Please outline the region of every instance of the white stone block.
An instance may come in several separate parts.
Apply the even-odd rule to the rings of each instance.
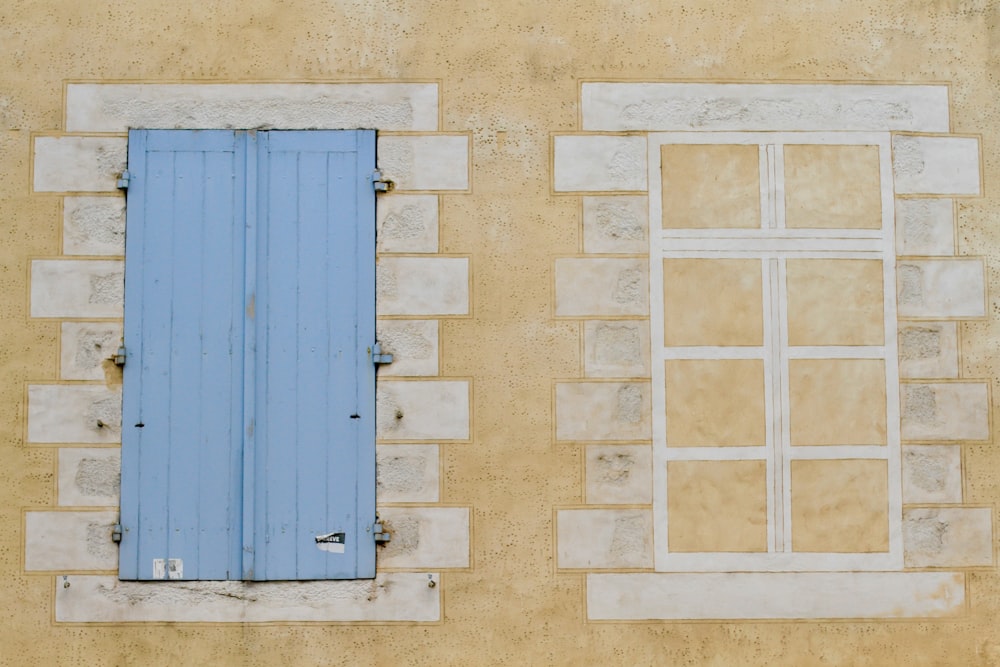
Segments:
[[[586,377],[609,377],[626,378],[650,376],[650,344],[649,323],[645,320],[592,320],[584,323],[584,368]]]
[[[828,130],[949,132],[948,88],[944,85],[790,84],[696,83],[594,83],[581,86],[583,129],[591,131],[655,130],[660,131],[819,131]]]
[[[632,509],[569,509],[557,511],[557,567],[577,569],[649,568],[653,565],[652,542],[652,511]]]
[[[439,257],[380,257],[376,265],[376,307],[378,316],[397,315],[466,315],[469,311],[469,260],[465,258]]]
[[[438,195],[410,195],[389,193],[378,197],[376,203],[377,252],[426,253],[436,253],[438,249]]]
[[[55,620],[60,623],[187,622],[191,623],[336,622],[392,622],[396,621],[435,622],[441,619],[441,583],[438,573],[381,573],[371,580],[353,580],[255,583],[234,581],[192,582],[119,582],[115,576],[72,575],[57,579],[55,597]],[[438,585],[429,587],[429,580]]]
[[[633,135],[614,136],[608,135],[561,135],[554,138],[554,189],[559,192],[645,191],[647,187],[646,137]]]
[[[376,487],[376,496],[378,504],[387,503],[416,502],[435,503],[439,501],[440,471],[439,466],[439,446],[432,444],[423,445],[403,444],[379,444],[376,448],[377,464]]]
[[[962,503],[962,467],[960,445],[910,445],[902,447],[902,495],[904,504],[937,503]]]
[[[644,196],[628,195],[617,196],[587,196],[582,198],[583,232],[584,251],[588,253],[616,253],[645,254],[649,252],[648,198]]]
[[[651,388],[648,382],[560,382],[555,385],[556,440],[573,441],[644,440],[651,438]]]
[[[469,382],[465,380],[428,380],[424,381],[380,381],[377,385],[376,409],[377,437],[381,440],[467,440],[470,436],[470,400]]]
[[[384,177],[394,182],[396,191],[465,191],[469,189],[469,137],[465,135],[441,135],[423,135],[379,136],[377,143],[377,160]]]
[[[63,252],[67,255],[123,255],[125,234],[125,198],[120,196],[102,196],[98,197],[64,197],[63,220]]]
[[[592,316],[647,315],[649,310],[648,262],[642,259],[620,258],[560,258],[555,261],[555,312],[557,316]]]
[[[979,195],[980,190],[979,139],[972,137],[942,137],[895,135],[892,140],[893,168],[896,194]]]
[[[377,320],[376,325],[376,339],[380,342],[383,353],[393,354],[393,360],[391,364],[379,366],[378,371],[379,376],[432,376],[438,374],[439,336],[438,320]]]
[[[652,449],[650,445],[587,445],[586,450],[586,503],[591,504],[648,504],[652,502]]]
[[[30,511],[25,513],[25,571],[47,571],[112,570],[117,569],[118,547],[112,540],[112,530],[117,521],[117,511]]]
[[[66,136],[59,137],[39,136],[34,140],[34,192],[116,192],[116,180],[126,166],[127,139],[117,137],[88,137]]]
[[[107,444],[120,442],[121,430],[121,390],[91,385],[28,385],[27,443],[62,443]]]
[[[468,568],[470,563],[470,513],[468,508],[448,507],[385,507],[378,510],[384,526],[391,534],[391,541],[381,548],[377,555],[379,568],[421,569],[426,568]]]
[[[124,263],[120,260],[32,260],[31,265],[31,304],[30,313],[32,317],[98,318],[122,317],[124,304]]]
[[[436,130],[438,121],[438,86],[434,83],[277,83],[255,84],[116,84],[70,83],[66,91],[67,130],[81,132],[124,132],[130,128],[196,129],[213,128],[346,129],[371,127],[383,130]]]
[[[904,378],[958,378],[958,345],[957,322],[906,322],[898,322],[898,348],[900,376]]]
[[[903,317],[932,318],[972,318],[986,316],[986,291],[984,266],[982,260],[977,258],[950,258],[945,259],[911,260],[900,261],[897,265],[898,316]]]
[[[630,621],[653,620],[768,619],[905,618],[958,617],[965,613],[965,576],[960,572],[790,572],[786,573],[645,573],[591,574],[587,576],[587,616],[589,620],[619,620]]]
[[[931,256],[942,255],[949,256],[955,254],[955,234],[953,200],[949,199],[912,199],[900,198],[895,200],[896,254],[902,256]]]
[[[73,380],[105,380],[104,366],[111,362],[122,340],[122,325],[114,322],[65,322],[61,324],[60,367],[60,375],[62,379]]]
[[[923,441],[986,441],[990,438],[989,419],[989,393],[988,382],[964,382],[928,383],[902,383],[901,388],[901,434],[903,440],[916,442]]]
[[[58,450],[58,471],[57,482],[58,502],[59,506],[115,506],[119,505],[121,460],[120,449],[111,447],[103,448],[62,448]]]
[[[906,567],[988,567],[993,565],[992,509],[988,508],[939,508],[914,508],[904,509],[903,520],[904,562]]]

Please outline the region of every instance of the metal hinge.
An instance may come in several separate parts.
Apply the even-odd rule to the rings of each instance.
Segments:
[[[395,185],[393,181],[383,178],[383,173],[379,170],[375,170],[372,175],[372,179],[373,187],[376,192],[387,192],[393,189]]]
[[[123,367],[126,362],[126,348],[122,344],[117,350],[115,355],[113,359],[116,366]]]
[[[376,544],[383,544],[391,541],[391,534],[384,530],[383,524],[377,519],[373,526],[373,536]]]
[[[120,523],[114,525],[112,531],[111,538],[114,543],[120,543],[122,540],[122,527]]]
[[[376,365],[385,365],[393,363],[393,356],[394,355],[382,352],[381,347],[379,343],[375,343],[372,348],[372,362]]]
[[[117,189],[123,190],[127,190],[129,186],[131,178],[131,174],[128,170],[124,170],[119,178],[117,179],[116,184]]]

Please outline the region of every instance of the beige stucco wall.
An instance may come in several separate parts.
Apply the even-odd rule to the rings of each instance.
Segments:
[[[946,83],[950,86],[950,132],[980,136],[984,197],[957,199],[956,254],[986,257],[988,298],[985,318],[958,323],[959,377],[998,382],[1000,319],[992,296],[1000,293],[997,183],[1000,170],[995,154],[1000,123],[996,110],[1000,9],[985,1],[773,3],[769,2],[493,4],[252,2],[202,3],[23,3],[12,0],[0,8],[0,210],[0,315],[0,600],[0,662],[12,664],[717,664],[1000,664],[1000,583],[994,566],[965,568],[964,612],[944,621],[588,622],[586,573],[558,565],[556,509],[622,503],[584,473],[603,453],[578,441],[609,439],[578,428],[589,408],[569,380],[586,378],[642,406],[642,384],[615,383],[615,378],[643,377],[642,370],[601,369],[587,355],[586,338],[598,335],[593,321],[558,310],[559,272],[588,252],[644,252],[588,247],[584,196],[554,193],[553,134],[580,132],[581,80],[632,80]],[[55,598],[62,562],[36,573],[26,566],[26,516],[59,508],[57,448],[32,445],[27,422],[29,385],[42,386],[60,379],[60,321],[32,318],[29,309],[30,260],[64,253],[62,197],[31,192],[33,137],[73,130],[64,125],[66,83],[73,80],[166,82],[427,81],[439,83],[440,132],[471,133],[471,190],[439,196],[438,261],[468,259],[469,309],[440,319],[438,368],[424,374],[471,384],[470,435],[439,444],[440,495],[427,501],[445,508],[471,508],[471,557],[453,569],[439,563],[440,621],[389,625],[300,623],[101,625],[56,623]],[[961,504],[991,509],[1000,497],[1000,456],[992,443],[971,432],[958,453],[942,453],[961,481]],[[648,504],[639,485],[622,511],[627,527],[644,526]],[[561,390],[581,413],[561,438],[555,416]],[[647,259],[607,258],[603,265],[644,272]],[[640,548],[618,569],[648,568]],[[645,312],[643,303],[622,304],[618,318]],[[648,441],[641,417],[627,441]],[[643,181],[627,181],[618,190],[646,190]]]

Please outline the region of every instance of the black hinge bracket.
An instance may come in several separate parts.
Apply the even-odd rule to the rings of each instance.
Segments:
[[[117,189],[122,190],[127,190],[129,186],[131,178],[130,172],[126,168],[122,173],[116,182]]]
[[[372,181],[375,192],[387,192],[395,188],[395,183],[393,181],[384,178],[382,172],[379,170],[375,170],[372,175]]]

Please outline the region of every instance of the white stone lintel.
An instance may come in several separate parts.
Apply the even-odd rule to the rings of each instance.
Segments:
[[[115,576],[73,575],[57,578],[55,585],[55,619],[57,623],[188,622],[248,623],[313,621],[336,622],[436,622],[441,618],[440,576],[436,573],[399,573],[381,573],[371,580],[314,581],[304,582],[120,582]]]
[[[341,83],[210,83],[160,84],[126,83],[69,83],[66,90],[67,130],[75,132],[123,132],[130,128],[194,129],[206,128],[225,128],[244,129],[270,127],[289,129],[342,129],[373,128],[385,130],[434,131],[438,126],[438,84],[432,83],[383,82],[345,82]]]
[[[953,617],[962,615],[965,605],[965,576],[960,572],[855,572],[793,573],[595,573],[587,576],[587,615],[589,620],[692,620],[920,618]]]
[[[949,132],[948,87],[943,85],[807,84],[749,83],[587,82],[581,86],[583,129],[590,131],[617,131],[630,130],[675,131],[697,130],[706,131],[887,131]]]

